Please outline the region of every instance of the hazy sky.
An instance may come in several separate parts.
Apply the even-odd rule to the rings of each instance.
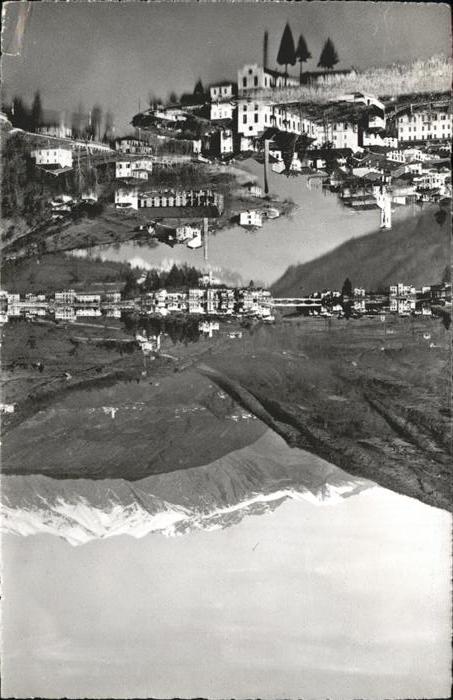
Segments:
[[[240,525],[220,531],[195,533],[174,539],[152,534],[139,540],[123,536],[93,542],[76,548],[55,537],[42,535],[25,538],[5,535],[3,545],[3,689],[5,696],[28,697],[252,697],[271,698],[284,697],[331,700],[448,697],[450,678],[450,514],[378,487],[332,506],[318,506],[303,502],[288,502],[271,514],[246,518]]]
[[[117,128],[127,124],[137,110],[139,98],[143,107],[150,91],[164,97],[171,91],[191,90],[199,77],[205,82],[235,77],[237,68],[247,62],[261,62],[263,33],[269,30],[269,65],[274,66],[279,43],[286,20],[290,22],[296,41],[300,31],[304,34],[313,58],[305,66],[308,70],[315,69],[324,40],[330,35],[336,46],[341,62],[337,67],[364,67],[401,60],[405,61],[450,51],[450,17],[448,5],[381,2],[372,2],[192,3],[39,2],[31,4],[20,56],[3,57],[3,82],[7,97],[18,93],[30,100],[36,88],[41,90],[45,106],[58,109],[76,107],[80,100],[86,107],[97,100],[115,113]],[[7,3],[7,29],[3,38],[3,49],[8,51],[10,35],[19,3]]]

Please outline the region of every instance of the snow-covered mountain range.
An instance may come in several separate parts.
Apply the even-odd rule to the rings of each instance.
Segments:
[[[40,475],[20,476],[4,476],[2,480],[2,528],[4,532],[25,536],[36,534],[52,534],[63,538],[74,546],[96,539],[119,535],[142,537],[150,533],[160,533],[168,536],[181,535],[198,529],[213,530],[234,525],[247,515],[258,515],[275,509],[287,499],[303,499],[317,505],[336,503],[374,485],[371,481],[354,478],[332,465],[302,450],[289,448],[283,440],[270,430],[254,444],[231,453],[208,465],[151,476],[134,482],[118,479],[95,480],[81,479],[59,480]]]

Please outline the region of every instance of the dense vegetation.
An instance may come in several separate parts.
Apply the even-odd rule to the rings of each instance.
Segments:
[[[198,286],[198,280],[202,273],[194,267],[186,264],[178,267],[175,263],[169,271],[161,271],[154,269],[147,272],[145,280],[138,282],[143,275],[141,270],[137,268],[130,268],[126,276],[126,283],[124,289],[124,295],[128,297],[132,297],[140,293],[145,293],[163,289],[171,290],[178,289],[184,289]]]

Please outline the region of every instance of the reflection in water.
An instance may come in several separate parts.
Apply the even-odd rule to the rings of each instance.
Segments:
[[[288,502],[258,518],[246,518],[235,527],[170,539],[153,535],[137,540],[122,536],[74,548],[60,539],[43,535],[30,538],[4,537],[6,611],[3,622],[5,653],[3,667],[5,695],[56,697],[264,697],[345,698],[448,697],[449,661],[449,558],[450,515],[377,487],[328,507],[320,507],[306,501]]]
[[[216,270],[221,270],[222,281],[231,284],[248,284],[250,280],[268,285],[276,281],[286,270],[288,266],[310,260],[323,254],[351,238],[373,232],[379,228],[379,212],[375,210],[356,213],[342,206],[335,195],[317,188],[307,188],[307,176],[291,177],[270,173],[270,189],[282,199],[291,198],[297,207],[290,217],[283,217],[270,221],[257,233],[251,233],[238,226],[218,233],[210,237],[209,248],[209,263]],[[193,265],[202,270],[206,266],[202,250],[188,250],[184,245],[170,249],[165,245],[149,248],[128,243],[117,248],[113,246],[94,248],[92,254],[98,254],[105,259],[117,261],[128,261],[144,267],[167,265],[173,262]],[[240,165],[262,179],[262,166],[252,160]],[[410,207],[400,207],[394,216],[395,220],[409,216],[412,212]]]

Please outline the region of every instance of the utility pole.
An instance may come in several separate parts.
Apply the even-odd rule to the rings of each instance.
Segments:
[[[268,175],[269,165],[269,139],[265,139],[264,142],[264,188],[265,194],[269,193]]]
[[[204,258],[205,262],[208,262],[208,239],[209,235],[208,222],[208,218],[204,216],[203,221],[203,228],[204,254]]]

